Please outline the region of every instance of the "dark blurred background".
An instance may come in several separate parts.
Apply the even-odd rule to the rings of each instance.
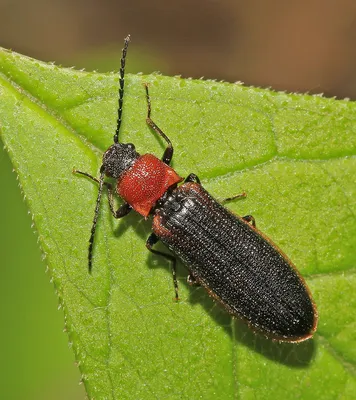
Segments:
[[[356,2],[352,0],[312,0],[308,1],[258,0],[243,1],[183,0],[174,2],[134,0],[129,1],[57,0],[0,0],[0,45],[44,61],[54,61],[58,64],[96,69],[104,72],[118,69],[123,38],[130,32],[132,39],[128,71],[149,73],[157,70],[168,75],[199,78],[203,77],[233,82],[242,80],[245,84],[296,92],[323,93],[327,96],[356,98]],[[7,156],[2,150],[0,156],[1,191],[0,202],[1,221],[0,238],[0,256],[1,264],[0,297],[1,324],[0,337],[0,397],[8,399],[85,399],[84,390],[79,384],[79,373],[74,365],[74,357],[67,345],[67,336],[61,332],[64,325],[62,312],[56,312],[57,300],[40,257],[35,237],[30,228],[30,221]]]
[[[158,70],[167,75],[181,74],[185,77],[204,77],[231,81],[242,81],[250,85],[266,86],[289,91],[324,93],[328,96],[349,97],[354,98],[356,94],[356,73],[356,2],[352,0],[325,0],[293,1],[273,0],[227,1],[205,0],[158,1],[132,0],[128,2],[120,1],[66,0],[56,1],[34,0],[30,2],[18,0],[0,0],[0,39],[2,45],[42,60],[52,60],[65,65],[74,65],[105,70],[118,68],[117,60],[124,36],[131,32],[133,44],[130,50],[141,56],[143,73]]]

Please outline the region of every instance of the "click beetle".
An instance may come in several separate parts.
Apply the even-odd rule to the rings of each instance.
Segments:
[[[122,120],[125,64],[130,35],[125,40],[121,61],[118,116],[114,142],[104,154],[98,179],[87,173],[76,170],[74,172],[84,175],[98,183],[99,188],[89,243],[88,258],[89,272],[92,268],[93,245],[103,188],[107,187],[110,210],[115,218],[122,218],[133,209],[146,218],[153,215],[152,231],[145,245],[151,252],[165,257],[171,264],[176,299],[178,300],[178,287],[176,275],[176,254],[183,262],[189,271],[188,283],[202,285],[211,297],[217,300],[229,313],[246,321],[251,328],[275,340],[290,342],[300,342],[313,336],[317,326],[318,314],[307,285],[290,260],[274,243],[256,228],[255,219],[251,216],[239,217],[228,210],[208,193],[202,186],[198,177],[194,173],[183,179],[169,166],[173,155],[173,147],[169,137],[151,120],[151,104],[147,85],[145,85],[148,112],[146,122],[153,131],[164,139],[167,145],[161,160],[150,154],[139,155],[132,143],[124,144],[119,141],[119,134]],[[116,192],[125,202],[115,211],[112,185],[104,180],[105,176],[117,179]],[[153,248],[160,239],[175,255],[164,253]]]

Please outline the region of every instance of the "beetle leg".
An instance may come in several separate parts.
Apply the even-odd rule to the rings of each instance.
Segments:
[[[113,215],[117,219],[121,218],[127,215],[132,209],[132,207],[126,202],[121,205],[120,206]]]
[[[156,234],[152,233],[148,238],[146,242],[146,246],[148,250],[155,254],[165,257],[167,259],[171,262],[171,266],[173,281],[175,292],[175,298],[178,302],[179,298],[178,293],[178,286],[176,274],[176,259],[174,256],[155,250],[152,248],[159,240],[158,236]]]
[[[195,182],[199,184],[201,183],[199,178],[196,174],[192,173],[190,173],[187,177],[184,182],[186,183],[189,182]]]
[[[188,273],[190,274],[187,277],[187,283],[191,286],[200,286],[200,284],[197,279],[196,279],[192,273]]]
[[[149,126],[166,141],[168,145],[167,146],[162,157],[162,160],[165,164],[170,165],[171,160],[173,156],[173,147],[171,142],[167,135],[154,123],[150,117],[151,113],[151,103],[148,89],[148,85],[146,82],[145,86],[146,92],[147,105],[148,109],[146,121]]]
[[[256,223],[255,218],[251,215],[247,215],[241,218],[243,219],[243,220],[249,223],[251,222],[251,224],[254,228],[256,227]]]
[[[113,216],[117,219],[121,218],[125,216],[131,211],[132,207],[127,203],[126,202],[120,206],[117,210],[115,210],[112,185],[108,182],[103,182],[103,183],[106,187],[108,191],[108,199],[110,210]],[[77,170],[73,170],[73,173],[77,173],[87,177],[99,184],[100,184],[100,180],[85,172],[84,172]]]
[[[112,185],[109,183],[105,182],[108,192],[108,200],[110,209],[113,216],[117,219],[121,218],[127,215],[132,209],[132,207],[126,202],[124,202],[115,212],[113,193]]]
[[[221,204],[222,203],[238,199],[246,198],[247,196],[245,192],[243,192],[243,193],[235,195],[231,197],[221,200]],[[186,183],[189,182],[195,182],[199,184],[201,183],[199,178],[196,174],[192,173],[188,175],[184,182]]]
[[[247,196],[245,192],[243,192],[243,193],[235,195],[234,196],[223,199],[221,202],[222,203],[228,202],[234,200],[238,200],[246,198]]]

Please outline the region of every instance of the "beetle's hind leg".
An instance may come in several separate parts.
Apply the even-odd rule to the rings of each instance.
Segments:
[[[176,258],[172,255],[167,254],[157,250],[154,250],[153,247],[159,240],[158,236],[156,234],[152,233],[148,238],[146,242],[146,245],[147,249],[153,253],[161,256],[164,257],[170,261],[174,287],[175,291],[175,300],[177,301],[179,300],[178,289],[178,285],[176,273]]]

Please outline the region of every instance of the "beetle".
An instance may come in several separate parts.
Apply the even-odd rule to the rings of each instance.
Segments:
[[[167,145],[161,160],[151,154],[140,155],[132,143],[120,143],[119,138],[123,109],[125,64],[130,35],[125,38],[120,70],[117,127],[113,139],[114,143],[104,152],[99,179],[77,169],[73,172],[86,176],[99,184],[99,188],[96,203],[88,250],[88,266],[91,273],[94,240],[103,189],[107,187],[110,210],[115,218],[122,218],[133,209],[146,218],[153,216],[152,232],[146,242],[146,246],[151,252],[162,256],[170,261],[176,298],[178,301],[178,287],[176,273],[176,255],[180,258],[189,270],[188,283],[204,286],[210,296],[217,300],[233,316],[245,320],[253,330],[258,331],[274,340],[290,342],[300,342],[313,336],[317,326],[318,314],[310,292],[304,280],[288,257],[268,238],[256,228],[255,219],[250,215],[243,217],[235,215],[216,200],[203,188],[198,177],[193,173],[183,180],[170,166],[173,155],[173,147],[169,137],[151,120],[151,104],[148,85],[145,85],[147,105],[147,115],[146,122],[151,129],[165,140]],[[116,193],[125,201],[116,211],[114,205],[114,191],[111,183],[105,181],[105,176],[116,179]],[[155,250],[154,245],[160,240],[169,248],[174,255]]]

